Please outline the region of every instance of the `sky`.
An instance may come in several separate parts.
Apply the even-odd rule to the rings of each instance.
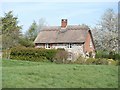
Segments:
[[[38,23],[41,18],[43,18],[46,22],[47,25],[52,26],[60,26],[61,24],[61,19],[68,19],[68,25],[73,25],[86,24],[91,27],[93,27],[97,24],[104,13],[108,8],[109,8],[113,9],[117,14],[118,10],[118,2],[9,2],[5,1],[7,2],[2,2],[0,5],[1,8],[0,13],[1,16],[4,16],[4,13],[9,11],[12,10],[15,17],[16,16],[17,16],[19,21],[19,25],[22,25],[22,32],[25,33],[28,29],[34,20]]]

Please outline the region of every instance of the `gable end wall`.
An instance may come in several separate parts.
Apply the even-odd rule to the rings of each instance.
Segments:
[[[92,36],[90,31],[88,31],[86,38],[86,40],[84,44],[84,52],[89,52],[87,53],[91,52],[95,52],[95,46],[94,45]],[[92,45],[92,47],[90,47],[90,42]]]

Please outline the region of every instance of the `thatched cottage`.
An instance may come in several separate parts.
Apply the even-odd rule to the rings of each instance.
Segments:
[[[61,22],[61,26],[47,26],[43,28],[44,29],[40,31],[34,42],[35,43],[35,47],[38,48],[54,49],[63,48],[67,51],[68,51],[71,58],[72,60],[73,56],[76,56],[83,55],[84,57],[89,56],[89,53],[92,53],[93,57],[95,56],[95,48],[92,35],[90,28],[84,26],[78,25],[67,25],[67,19],[62,19]]]

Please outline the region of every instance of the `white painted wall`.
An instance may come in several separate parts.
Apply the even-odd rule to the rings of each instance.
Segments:
[[[44,46],[40,44],[36,46],[34,47],[36,48],[44,48]]]
[[[73,53],[74,57],[78,57],[80,55],[85,56],[85,54],[83,50],[83,44],[71,44],[72,46],[72,48],[69,48],[68,45],[70,44],[52,44],[52,47],[50,48],[45,48],[48,49],[54,49],[63,48],[67,51]],[[37,48],[44,48],[43,43],[41,46],[40,43],[38,47],[37,45]]]
[[[67,48],[67,44],[52,44],[52,47],[50,48],[56,48],[54,49],[62,48],[66,49]]]
[[[82,54],[84,54],[83,49],[83,44],[72,44],[72,48],[68,48],[68,44],[52,44],[52,47],[49,49],[53,49],[64,48],[66,51],[71,52]],[[38,48],[44,48],[43,44],[39,44],[35,47]],[[46,49],[48,49],[47,47]]]
[[[72,44],[72,48],[68,48],[68,44],[56,44],[58,45],[54,44],[53,43],[52,48],[58,49],[59,48],[64,48],[66,51],[71,52],[78,56],[81,54],[84,56],[85,55],[83,49],[83,44]]]

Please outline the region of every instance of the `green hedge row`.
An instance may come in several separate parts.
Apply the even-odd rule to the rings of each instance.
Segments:
[[[105,58],[109,59],[120,60],[120,53],[118,53],[111,51],[112,52],[104,51],[97,51],[96,54],[96,58]]]
[[[50,50],[46,49],[38,48],[33,48],[19,47],[15,47],[11,49],[10,57],[11,59],[22,60],[37,61],[48,61],[46,60],[50,61],[48,60],[52,61],[52,60],[55,56],[57,52],[57,50],[53,49],[48,49]]]

